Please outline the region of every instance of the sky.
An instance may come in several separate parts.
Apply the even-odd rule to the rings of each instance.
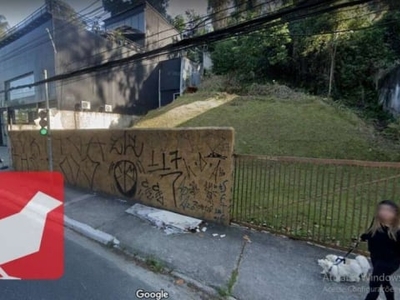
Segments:
[[[13,26],[20,22],[44,4],[44,0],[0,0],[0,14],[5,16],[10,26]],[[173,17],[179,14],[183,14],[187,10],[193,9],[199,14],[206,14],[207,0],[170,0],[169,5],[168,13]],[[96,1],[97,0],[63,0],[69,4],[78,12],[84,9]],[[94,4],[91,8],[82,12],[82,14],[87,13],[101,5],[101,0],[98,0],[98,3]]]

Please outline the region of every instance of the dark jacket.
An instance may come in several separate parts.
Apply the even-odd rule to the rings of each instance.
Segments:
[[[370,233],[366,233],[361,236],[361,241],[368,241],[368,249],[370,253],[372,259],[378,260],[382,260],[394,262],[400,262],[400,231],[397,232],[397,241],[391,239],[388,233],[388,228],[383,226],[382,229],[377,231],[373,237]]]

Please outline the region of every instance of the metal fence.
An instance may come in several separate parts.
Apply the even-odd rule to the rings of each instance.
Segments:
[[[292,237],[344,249],[350,245],[352,238],[356,238],[370,225],[377,202],[383,199],[399,200],[400,178],[400,163],[301,158],[239,155],[235,155],[235,180],[234,184],[232,214],[233,222],[252,227],[286,235]]]

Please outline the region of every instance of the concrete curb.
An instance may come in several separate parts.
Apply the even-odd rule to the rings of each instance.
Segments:
[[[119,241],[113,236],[109,234],[102,231],[96,229],[88,225],[72,219],[66,216],[64,216],[64,221],[65,227],[66,227],[87,237],[100,243],[110,247],[114,246],[119,245]]]
[[[117,249],[130,256],[134,257],[140,261],[144,262],[147,260],[139,254],[133,254],[132,251],[127,250],[128,248],[123,247],[120,242],[117,238],[109,234],[102,231],[96,229],[84,223],[77,221],[66,216],[64,216],[64,223],[66,227],[88,238],[98,242],[107,246],[113,247]],[[206,294],[213,297],[220,298],[219,294],[217,290],[187,276],[175,271],[169,272],[172,277],[179,279],[183,279],[187,283],[191,285]],[[229,296],[223,299],[230,300],[237,300],[236,298]]]
[[[203,284],[200,282],[178,272],[174,271],[170,273],[174,277],[182,279],[187,283],[191,285],[209,295],[218,298],[220,297],[218,291],[213,288]],[[229,296],[224,298],[224,299],[229,300],[237,300],[237,299],[231,296]]]

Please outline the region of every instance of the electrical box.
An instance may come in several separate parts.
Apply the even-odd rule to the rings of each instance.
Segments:
[[[105,105],[104,109],[105,111],[106,112],[111,113],[113,110],[112,105]]]
[[[90,110],[91,108],[91,103],[88,101],[81,101],[81,109],[84,110]]]

